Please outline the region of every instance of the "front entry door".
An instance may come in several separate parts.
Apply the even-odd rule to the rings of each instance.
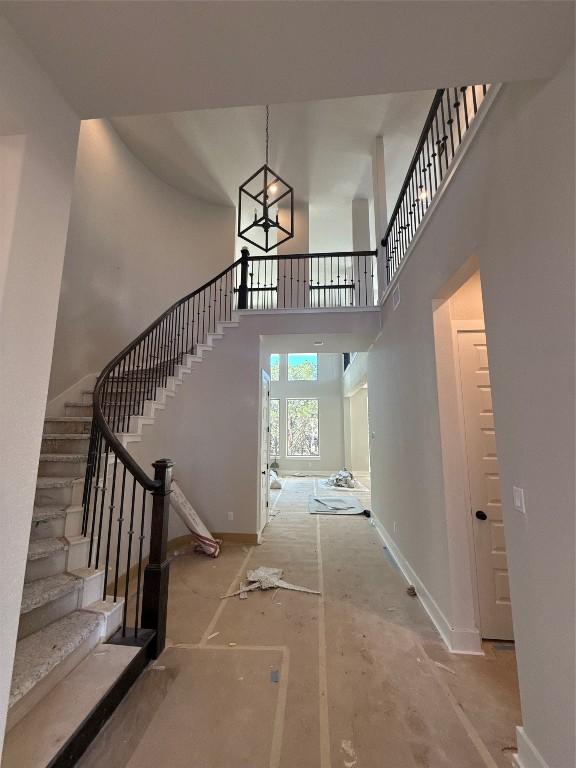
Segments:
[[[260,530],[262,530],[268,521],[269,497],[269,462],[270,440],[269,417],[270,385],[270,375],[262,369],[261,421],[260,458]]]
[[[457,334],[462,398],[463,404],[472,522],[476,567],[481,634],[483,638],[513,640],[512,617],[498,463],[486,340],[484,329],[467,331],[459,330]]]

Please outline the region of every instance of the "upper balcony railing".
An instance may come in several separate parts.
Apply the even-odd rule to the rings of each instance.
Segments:
[[[377,305],[377,251],[364,251],[281,255],[275,256],[252,256],[245,247],[242,251],[240,278],[238,286],[238,309],[250,310],[315,308],[319,309],[368,307]]]
[[[431,203],[449,173],[455,157],[489,89],[489,85],[482,84],[441,89],[437,90],[435,95],[397,201],[389,220],[388,226],[382,241],[385,253],[387,283],[389,284],[400,266]]]

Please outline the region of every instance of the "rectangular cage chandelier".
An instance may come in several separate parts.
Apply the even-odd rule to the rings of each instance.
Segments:
[[[265,163],[240,186],[238,206],[238,236],[263,251],[268,252],[294,236],[294,192],[292,187],[273,170],[269,167],[269,106],[266,105]],[[282,215],[280,215],[280,205],[282,201]]]

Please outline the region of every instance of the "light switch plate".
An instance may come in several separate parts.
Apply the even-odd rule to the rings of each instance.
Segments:
[[[513,503],[515,509],[525,515],[525,510],[524,489],[514,486],[513,489]]]

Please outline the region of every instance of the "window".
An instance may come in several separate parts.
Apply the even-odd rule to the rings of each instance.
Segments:
[[[279,381],[279,376],[280,354],[270,354],[270,371],[271,381]]]
[[[269,400],[269,416],[270,438],[270,455],[277,458],[280,454],[280,428],[279,421],[280,401],[276,397]]]
[[[304,398],[302,399],[287,399],[287,456],[297,457],[310,456],[315,457],[319,456],[319,404],[317,399]]]
[[[288,354],[288,381],[316,381],[318,377],[318,365],[316,353],[306,353],[304,354]]]

